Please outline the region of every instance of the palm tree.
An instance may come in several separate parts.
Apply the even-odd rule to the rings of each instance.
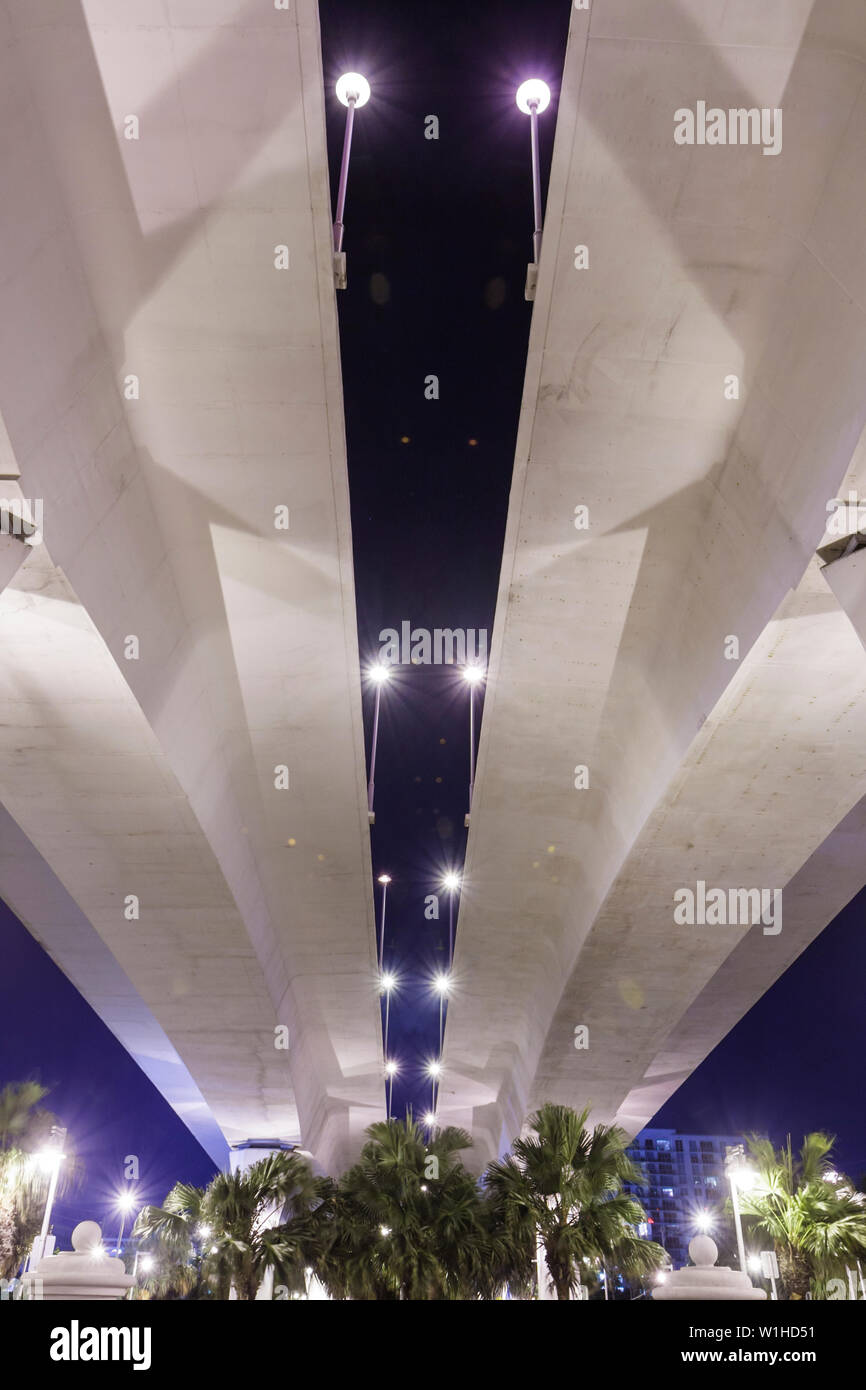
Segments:
[[[477,1183],[457,1156],[472,1143],[461,1129],[445,1128],[426,1138],[424,1129],[409,1117],[372,1124],[366,1131],[368,1138],[358,1162],[328,1191],[328,1239],[314,1267],[333,1297],[361,1299],[456,1299],[492,1296],[496,1264],[504,1261],[504,1243],[493,1229]]]
[[[139,1239],[139,1254],[151,1254],[154,1258],[154,1272],[141,1281],[151,1297],[162,1300],[202,1298],[213,1292],[204,1270],[204,1259],[208,1248],[207,1239],[210,1233],[202,1213],[206,1190],[180,1181],[169,1192],[161,1208],[148,1206],[141,1209],[131,1234]],[[215,1296],[229,1298],[229,1288],[227,1284],[223,1287],[216,1287]]]
[[[322,1181],[315,1178],[305,1158],[288,1151],[270,1155],[243,1171],[217,1174],[206,1189],[176,1183],[161,1208],[145,1207],[139,1215],[133,1233],[154,1242],[160,1276],[147,1283],[155,1290],[188,1286],[186,1297],[211,1295],[226,1299],[233,1286],[240,1300],[252,1300],[269,1270],[293,1293],[305,1288],[304,1271],[309,1262],[319,1221],[316,1214],[326,1192]],[[281,1224],[271,1224],[278,1214]]]
[[[752,1218],[751,1227],[771,1237],[777,1256],[783,1293],[789,1299],[804,1298],[813,1285],[822,1286],[831,1275],[841,1273],[847,1263],[854,1263],[866,1253],[866,1198],[855,1190],[852,1183],[834,1170],[830,1156],[836,1139],[820,1130],[806,1135],[798,1155],[794,1156],[789,1135],[784,1146],[776,1150],[769,1139],[754,1135],[746,1137],[759,1182],[754,1189],[738,1194],[743,1217]]]
[[[647,1219],[638,1202],[622,1189],[625,1182],[641,1184],[644,1177],[625,1152],[626,1134],[614,1126],[596,1125],[592,1131],[587,1128],[588,1108],[579,1114],[564,1106],[547,1103],[529,1118],[529,1134],[513,1143],[512,1154],[488,1167],[485,1182],[513,1251],[516,1276],[525,1278],[540,1240],[558,1299],[568,1299],[579,1283],[578,1268],[581,1262],[616,1264],[628,1275],[646,1273],[660,1265],[666,1256],[660,1246],[637,1236],[632,1228]]]
[[[40,1229],[46,1195],[47,1177],[34,1164],[32,1155],[48,1141],[56,1117],[42,1107],[41,1103],[49,1089],[34,1080],[21,1083],[7,1083],[0,1091],[0,1278],[9,1279],[15,1276]],[[58,1191],[62,1192],[79,1176],[80,1166],[68,1152],[58,1180]]]

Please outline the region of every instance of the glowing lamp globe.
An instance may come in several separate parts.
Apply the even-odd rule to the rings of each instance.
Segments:
[[[521,84],[516,94],[516,102],[520,110],[526,114],[530,114],[534,104],[539,115],[546,110],[550,102],[551,94],[548,85],[540,79],[531,79]]]
[[[359,73],[346,73],[340,77],[336,85],[336,93],[342,104],[348,107],[353,98],[355,108],[360,108],[368,102],[371,92],[369,82]]]

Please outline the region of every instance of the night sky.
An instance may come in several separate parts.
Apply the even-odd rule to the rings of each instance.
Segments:
[[[424,3],[420,0],[321,0],[321,16],[332,189],[335,195],[346,112],[332,94],[336,78],[347,69],[366,74],[374,94],[356,118],[346,217],[349,290],[338,293],[361,662],[376,660],[382,628],[492,628],[531,312],[522,295],[532,233],[528,119],[516,109],[514,91],[530,75],[547,79],[555,97],[539,123],[546,186],[571,0]],[[390,1052],[402,1065],[394,1087],[394,1113],[430,1108],[430,1084],[422,1068],[438,1051],[438,1005],[428,981],[447,965],[448,898],[442,893],[439,921],[424,919],[424,896],[436,892],[443,871],[463,865],[468,786],[468,692],[452,667],[400,667],[383,693],[372,840],[374,874],[390,873],[384,964],[402,980],[392,1003]],[[857,1176],[866,1169],[866,1127],[853,1078],[866,1032],[858,1000],[866,968],[865,891],[832,924],[661,1111],[654,1123],[695,1132],[767,1131],[777,1140],[820,1126],[840,1133],[839,1164]],[[160,1201],[175,1180],[206,1181],[214,1165],[137,1067],[20,924],[0,906],[0,1083],[35,1076],[55,1087],[47,1103],[60,1115],[86,1167],[85,1187],[57,1210],[60,1234],[85,1215],[103,1220],[126,1153],[141,1155],[141,1201]],[[424,139],[425,117],[438,116],[439,140]],[[439,377],[439,400],[425,400],[425,377]],[[364,691],[368,731],[373,693]]]

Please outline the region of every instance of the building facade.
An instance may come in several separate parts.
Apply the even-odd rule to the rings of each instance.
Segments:
[[[707,1229],[719,1247],[719,1264],[737,1265],[733,1219],[725,1210],[726,1199],[730,1196],[725,1171],[726,1148],[745,1142],[740,1135],[713,1135],[680,1133],[676,1130],[647,1128],[639,1133],[628,1148],[629,1157],[642,1168],[646,1176],[646,1187],[626,1184],[645,1208],[649,1222],[639,1230],[667,1249],[675,1269],[689,1264],[688,1247],[690,1241],[701,1229],[701,1217],[709,1218]]]

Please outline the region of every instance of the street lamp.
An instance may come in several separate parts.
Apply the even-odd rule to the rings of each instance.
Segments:
[[[121,1248],[125,1223],[127,1214],[134,1208],[136,1200],[133,1192],[127,1192],[118,1195],[117,1202],[117,1206],[121,1213],[121,1222],[117,1245],[117,1252],[120,1257],[121,1254]]]
[[[437,1108],[437,1096],[438,1088],[437,1083],[441,1075],[442,1069],[440,1062],[434,1060],[429,1063],[427,1069],[427,1073],[431,1080],[432,1085],[431,1098],[431,1108],[435,1112]]]
[[[441,1056],[444,1038],[444,1019],[443,1015],[444,1003],[449,991],[451,982],[449,976],[442,974],[438,974],[433,981],[433,989],[439,996],[439,1051]]]
[[[534,300],[542,240],[542,222],[538,130],[538,115],[548,108],[550,101],[550,90],[547,84],[539,79],[531,79],[521,84],[516,94],[516,101],[519,109],[530,116],[534,222],[533,243],[533,261],[528,268],[525,293],[526,300]]]
[[[450,892],[449,902],[449,968],[453,968],[454,946],[454,894],[459,889],[461,881],[459,875],[452,871],[443,876],[442,886]],[[471,788],[470,790],[470,802],[471,800]]]
[[[475,775],[475,745],[474,712],[475,688],[483,682],[486,673],[483,667],[476,665],[471,665],[464,668],[463,677],[469,686],[470,698],[470,772],[469,795],[469,808],[463,822],[467,828],[470,822]]]
[[[348,174],[355,110],[366,104],[370,96],[370,85],[362,75],[357,73],[346,73],[340,77],[336,85],[336,93],[341,103],[347,107],[347,113],[343,152],[339,180],[336,215],[333,231],[333,245],[335,286],[340,289],[345,289],[347,284],[345,254],[342,249],[344,230],[344,215]]]
[[[739,1191],[748,1191],[756,1185],[757,1177],[746,1163],[743,1145],[726,1146],[725,1171],[731,1185],[732,1205],[734,1217],[740,1269],[746,1273],[747,1267],[744,1245],[739,1198]]]
[[[391,1117],[392,1102],[393,1082],[394,1077],[399,1071],[398,1064],[392,1060],[388,1060],[385,1065],[385,1071],[389,1079],[388,1095],[387,1118],[389,1121]]]
[[[382,888],[382,896],[381,917],[379,951],[378,968],[381,976],[383,965],[383,957],[385,933],[385,923],[387,888],[391,881],[391,876],[387,874],[383,874],[378,877],[378,881]]]
[[[375,824],[374,803],[374,784],[378,737],[381,691],[383,686],[391,676],[391,669],[389,665],[380,664],[370,668],[367,675],[375,687],[375,697],[371,749],[370,774],[368,784],[368,820],[371,825]]]
[[[50,1174],[49,1184],[39,1241],[38,1254],[35,1241],[29,1264],[33,1267],[45,1252],[45,1246],[48,1234],[52,1209],[55,1198],[61,1166],[66,1157],[63,1151],[67,1132],[66,1127],[51,1126],[47,1147],[36,1154],[35,1158],[42,1169]]]
[[[391,991],[395,989],[397,985],[397,978],[394,974],[386,973],[381,976],[381,990],[385,993],[386,1001],[384,1032],[384,1052],[386,1056],[388,1052],[389,1032],[390,1005]]]

